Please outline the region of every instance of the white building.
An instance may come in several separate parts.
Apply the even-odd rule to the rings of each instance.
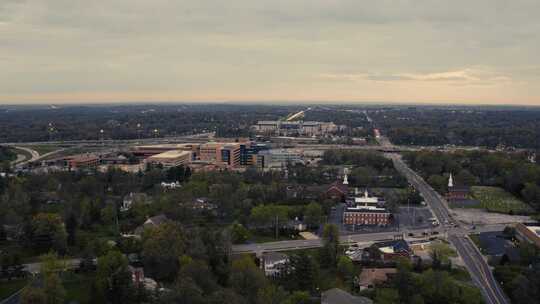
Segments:
[[[281,253],[275,252],[269,252],[263,254],[261,260],[261,267],[264,271],[266,276],[270,276],[271,277],[280,275],[284,268],[284,267],[289,260],[287,255]]]

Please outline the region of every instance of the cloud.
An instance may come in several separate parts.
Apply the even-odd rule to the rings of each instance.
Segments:
[[[339,99],[345,96],[349,99],[373,98],[367,92],[375,91],[382,100],[405,94],[404,99],[416,98],[400,85],[449,84],[468,88],[474,86],[499,86],[500,91],[482,92],[484,100],[501,95],[500,89],[511,98],[540,101],[540,79],[538,69],[529,68],[540,66],[540,20],[535,12],[540,11],[540,0],[453,0],[387,0],[369,1],[347,0],[236,0],[226,1],[204,0],[119,0],[97,1],[51,0],[44,1],[0,0],[0,102],[23,102],[26,97],[83,96],[130,96],[169,95],[168,99],[202,98],[211,95],[225,99],[244,98],[259,98],[290,99],[294,97]],[[424,98],[445,99],[446,91],[428,92]],[[313,75],[319,75],[320,93],[313,91]],[[459,97],[475,99],[477,91],[467,90]],[[362,91],[354,86],[361,83]]]
[[[513,80],[510,77],[490,69],[482,68],[465,68],[457,70],[439,72],[423,73],[397,73],[393,74],[375,73],[371,73],[321,74],[319,78],[332,80],[351,81],[368,81],[391,82],[400,81],[423,82],[441,82],[460,85],[493,85],[509,83]]]

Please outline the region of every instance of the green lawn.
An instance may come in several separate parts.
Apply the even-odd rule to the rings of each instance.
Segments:
[[[2,300],[8,297],[22,288],[28,283],[27,279],[19,279],[15,280],[16,279],[9,281],[0,281],[0,300]]]
[[[479,207],[492,212],[506,213],[521,214],[527,214],[533,212],[532,208],[519,199],[507,192],[503,189],[498,187],[478,186],[473,186],[471,189],[471,193],[474,198],[480,202]]]

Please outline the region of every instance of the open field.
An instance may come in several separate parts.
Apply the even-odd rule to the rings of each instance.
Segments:
[[[533,212],[532,208],[519,199],[504,190],[504,189],[496,187],[480,186],[475,186],[471,187],[471,195],[480,202],[479,207],[487,210],[491,212],[495,212],[513,214],[528,214]]]

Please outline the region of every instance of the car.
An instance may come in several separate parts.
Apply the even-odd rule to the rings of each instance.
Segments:
[[[432,231],[431,235],[432,234],[433,235],[437,235],[440,233],[437,231]]]
[[[414,234],[412,233],[408,233],[409,238],[410,237],[414,236]]]

